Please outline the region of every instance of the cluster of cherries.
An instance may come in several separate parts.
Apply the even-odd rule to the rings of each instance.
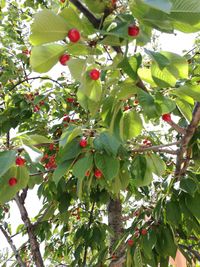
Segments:
[[[15,161],[15,164],[20,167],[25,165],[26,160],[23,158],[19,156],[18,156]],[[9,178],[8,182],[9,186],[13,187],[14,186],[16,185],[18,181],[16,177],[12,177],[10,178]]]
[[[26,99],[30,102],[31,102],[33,106],[33,110],[34,112],[38,112],[40,109],[45,103],[45,101],[43,100],[40,101],[38,105],[36,105],[33,103],[35,96],[38,96],[39,94],[39,92],[34,93],[36,94],[31,93],[27,94],[25,94]]]
[[[94,175],[96,178],[97,179],[101,179],[103,175],[101,171],[99,169],[95,169],[94,174]],[[82,138],[79,143],[79,145],[83,148],[85,148],[87,145],[87,140],[84,138]],[[88,170],[85,174],[86,177],[89,177],[90,175],[90,171]]]
[[[57,167],[56,162],[56,152],[58,149],[54,144],[50,144],[48,148],[50,153],[48,154],[49,153],[44,154],[44,155],[41,160],[41,162],[44,162],[45,163],[44,167],[46,168],[44,169],[51,170],[52,170],[56,168]],[[51,154],[53,155],[50,155]]]
[[[144,228],[139,230],[140,229],[136,228],[135,231],[134,237],[137,238],[138,238],[140,234],[143,236],[147,235],[148,232],[147,229]],[[134,239],[131,238],[127,240],[127,242],[128,246],[132,247],[134,244]]]

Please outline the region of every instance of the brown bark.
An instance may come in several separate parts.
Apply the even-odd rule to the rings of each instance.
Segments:
[[[30,247],[32,256],[36,267],[44,267],[43,259],[42,258],[40,251],[39,244],[37,240],[36,236],[34,232],[34,227],[30,220],[26,209],[24,205],[24,202],[18,193],[15,198],[15,200],[20,212],[22,220],[23,221],[26,228],[29,239]]]
[[[114,235],[110,237],[110,255],[115,255],[116,259],[111,262],[110,267],[119,267],[123,266],[124,260],[125,251],[125,247],[124,244],[121,244],[117,250],[113,253],[113,246],[117,240],[118,241],[120,239],[123,233],[122,211],[122,207],[120,199],[114,199],[116,200],[111,199],[108,205],[108,209],[107,207],[108,213],[108,223],[111,228],[113,231]]]

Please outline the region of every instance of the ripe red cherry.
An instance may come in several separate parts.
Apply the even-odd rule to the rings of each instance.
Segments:
[[[128,105],[124,107],[124,111],[126,111],[132,108]]]
[[[41,108],[37,105],[35,105],[33,110],[34,112],[38,112],[40,109]]]
[[[96,169],[94,173],[95,177],[98,179],[100,179],[102,176],[102,172],[98,169]]]
[[[140,30],[138,26],[134,25],[130,25],[128,28],[128,35],[131,36],[135,37],[138,36]]]
[[[46,103],[42,100],[42,101],[39,102],[39,105],[42,106]]]
[[[77,29],[73,28],[74,29],[70,29],[68,33],[68,37],[70,40],[70,41],[75,43],[79,41],[80,37],[80,33]]]
[[[100,76],[100,71],[96,69],[92,69],[89,73],[90,78],[93,80],[98,80]]]
[[[11,177],[8,182],[10,186],[15,186],[17,183],[17,179],[15,177]]]
[[[71,57],[67,54],[63,54],[59,59],[59,61],[62,65],[66,65],[66,63],[70,58]]]
[[[147,230],[146,229],[142,229],[141,231],[141,235],[143,235],[143,236],[147,234]]]
[[[65,0],[60,0],[61,3],[65,3]]]
[[[54,150],[54,144],[50,144],[49,146],[49,150],[52,150],[50,151]]]
[[[138,105],[139,103],[139,101],[138,100],[134,100],[134,105]]]
[[[69,103],[72,103],[76,100],[73,98],[68,98],[65,100]]]
[[[134,240],[133,239],[129,239],[127,242],[129,246],[133,246],[134,242]]]
[[[26,160],[20,157],[17,157],[15,162],[17,166],[24,166],[24,165],[26,161]]]
[[[81,139],[79,143],[80,146],[84,148],[85,147],[87,146],[87,140],[85,139]]]
[[[171,116],[169,113],[168,114],[164,114],[162,115],[162,119],[167,122],[171,122],[172,121]]]

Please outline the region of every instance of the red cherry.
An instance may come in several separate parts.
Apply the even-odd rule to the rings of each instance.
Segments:
[[[96,69],[92,69],[89,73],[90,78],[93,80],[98,80],[100,76],[100,71]]]
[[[71,28],[68,32],[68,37],[70,40],[70,41],[75,43],[79,41],[80,37],[80,33],[77,29],[73,28],[72,30]]]
[[[171,116],[169,113],[168,114],[164,114],[162,115],[162,119],[167,122],[171,122],[172,121]]]
[[[60,0],[61,3],[65,3],[65,0]]]
[[[65,100],[69,103],[72,103],[76,100],[73,98],[68,98]]]
[[[100,179],[102,176],[102,172],[98,169],[96,169],[94,173],[95,177],[98,179]]]
[[[115,5],[117,1],[118,0],[111,0],[112,5]]]
[[[50,144],[49,146],[49,150],[54,150],[54,144]]]
[[[34,112],[38,112],[40,109],[41,108],[37,105],[35,105],[33,110]]]
[[[15,177],[11,177],[8,182],[10,186],[15,186],[17,183],[17,179]]]
[[[138,216],[140,215],[140,212],[138,211],[136,211],[132,214],[137,217]]]
[[[23,54],[28,55],[30,54],[30,51],[28,49],[24,49],[22,52]]]
[[[20,157],[17,157],[15,162],[17,166],[24,166],[24,165],[26,161],[26,160]]]
[[[143,236],[147,234],[147,230],[146,229],[142,229],[141,231],[141,235],[143,235]]]
[[[66,65],[66,63],[70,58],[71,57],[67,54],[63,54],[59,59],[59,61],[62,65]]]
[[[134,242],[134,240],[133,239],[129,239],[127,242],[129,246],[133,246]]]
[[[90,175],[90,171],[88,170],[85,174],[86,177],[89,177]]]
[[[81,139],[79,143],[80,146],[84,148],[85,147],[87,146],[87,140],[85,139]]]
[[[140,30],[138,26],[134,25],[130,25],[128,28],[128,35],[131,36],[135,37],[138,36]]]
[[[70,118],[67,116],[63,118],[63,121],[70,122]]]
[[[42,101],[39,102],[39,105],[42,106],[46,103],[42,100]]]
[[[124,111],[126,111],[130,109],[131,109],[131,107],[127,105],[127,106],[124,107]]]
[[[139,101],[138,100],[134,100],[134,105],[138,105],[139,103]]]

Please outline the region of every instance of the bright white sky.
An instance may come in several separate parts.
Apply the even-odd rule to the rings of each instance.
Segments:
[[[162,50],[182,54],[182,51],[192,49],[194,44],[194,39],[196,35],[197,34],[186,34],[178,32],[176,35],[168,34],[163,33],[159,38],[159,44],[161,44]],[[40,202],[36,196],[35,190],[33,191],[29,191],[28,196],[26,200],[26,207],[28,211],[30,217],[34,217],[38,212],[40,207],[41,207],[41,203]],[[12,226],[13,233],[11,234],[14,234],[18,225],[22,223],[18,210],[14,201],[11,205],[11,210],[10,217],[8,221],[11,222]],[[54,79],[56,79],[57,74],[60,75],[60,74],[63,70],[64,72],[66,67],[60,67],[60,65],[56,65],[48,74],[51,74]],[[1,232],[0,233],[0,249],[2,252],[3,248],[9,247],[6,240],[5,239]],[[21,245],[23,242],[27,240],[26,237],[22,239],[18,236],[14,238],[14,242],[17,247]]]

